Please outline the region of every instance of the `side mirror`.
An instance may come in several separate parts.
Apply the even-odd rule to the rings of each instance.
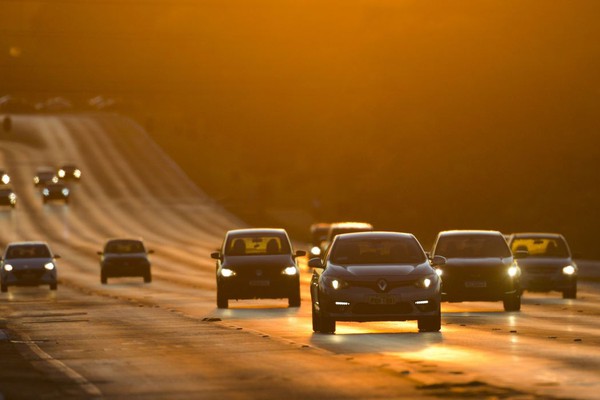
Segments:
[[[100,255],[100,256],[104,254],[102,253],[104,252],[100,251],[95,252],[98,254],[96,255]]]
[[[529,252],[526,250],[518,250],[514,252],[513,257],[516,259],[520,259],[525,258],[529,256]]]
[[[322,260],[319,258],[313,258],[309,260],[308,265],[309,267],[313,268],[317,268],[324,269],[325,267]]]
[[[446,264],[447,260],[444,256],[439,255],[435,255],[431,260],[431,264],[434,266],[441,266]]]
[[[214,259],[221,260],[222,258],[221,253],[219,252],[215,252],[211,253],[210,257]]]
[[[53,257],[54,259],[58,259],[62,257],[61,256],[57,254],[56,253]]]
[[[154,250],[150,249],[146,252],[149,254],[154,254]]]
[[[306,251],[302,250],[297,250],[295,253],[295,257],[302,257],[307,255]]]

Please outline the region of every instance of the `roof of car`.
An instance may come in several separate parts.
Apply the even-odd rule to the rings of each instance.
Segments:
[[[10,246],[32,245],[43,245],[48,246],[48,243],[44,241],[22,241],[18,242],[12,242],[7,244],[7,247]]]
[[[520,237],[542,238],[561,238],[562,236],[561,234],[555,233],[532,232],[520,232],[518,233],[513,233],[509,236]]]
[[[279,228],[247,228],[243,229],[239,229],[229,230],[226,235],[239,234],[276,234],[274,233],[281,234],[286,234],[286,230]]]
[[[127,237],[116,237],[114,238],[110,238],[105,241],[105,243],[107,243],[115,241],[132,241],[143,242],[143,239],[139,238]]]
[[[400,237],[405,238],[414,238],[414,234],[398,232],[382,231],[371,231],[369,232],[360,232],[341,234],[337,235],[338,240],[343,240],[357,238],[365,238],[363,237],[383,239],[390,238],[396,238]]]
[[[446,230],[448,231],[443,231],[439,232],[439,235],[493,235],[498,235],[503,236],[501,232],[494,230]]]

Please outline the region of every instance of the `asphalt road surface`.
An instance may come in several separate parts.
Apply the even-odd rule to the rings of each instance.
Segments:
[[[339,323],[336,335],[312,334],[308,288],[310,272],[303,267],[303,300],[301,308],[287,308],[287,300],[231,301],[229,310],[215,309],[214,261],[208,255],[218,246],[226,230],[245,226],[199,190],[133,121],[111,114],[13,116],[13,132],[0,140],[0,165],[8,169],[20,201],[15,210],[0,209],[0,244],[18,240],[46,240],[58,255],[59,288],[55,293],[46,287],[12,287],[0,297],[0,398],[73,398],[342,399],[438,398],[597,399],[600,386],[600,285],[592,282],[581,283],[578,300],[563,300],[558,293],[524,295],[522,312],[504,313],[501,303],[477,303],[443,304],[442,332],[418,334],[415,322]],[[106,238],[118,236],[142,237],[153,253],[153,282],[145,285],[141,278],[115,278],[101,286],[97,252]],[[58,203],[44,204],[32,181],[36,166],[76,163],[84,172],[81,182],[73,185],[73,198],[68,206]]]

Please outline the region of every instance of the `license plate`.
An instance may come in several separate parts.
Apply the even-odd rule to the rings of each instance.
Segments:
[[[370,296],[369,299],[369,303],[372,304],[379,305],[394,304],[398,301],[397,300],[395,296]]]
[[[270,281],[266,280],[252,280],[254,281],[250,281],[249,284],[251,286],[259,286],[261,287],[270,286]]]
[[[465,283],[465,287],[470,288],[483,288],[487,287],[487,282],[485,281],[466,281]]]

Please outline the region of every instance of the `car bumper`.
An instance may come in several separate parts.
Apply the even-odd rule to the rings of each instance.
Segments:
[[[126,277],[143,276],[150,272],[150,265],[111,265],[109,266],[103,266],[101,270],[102,275],[109,277]]]
[[[517,279],[511,280],[507,279],[499,280],[488,280],[479,281],[467,280],[461,280],[443,281],[442,288],[442,301],[454,302],[471,301],[500,301],[511,295],[520,295],[522,291],[520,283]]]
[[[37,270],[32,270],[28,271],[18,271],[4,272],[1,277],[3,286],[34,286],[46,284],[53,284],[57,283],[57,275],[55,271]]]
[[[322,314],[339,321],[354,321],[358,322],[381,321],[398,321],[415,320],[423,317],[439,315],[440,300],[440,289],[401,288],[384,293],[378,293],[366,288],[353,288],[348,290],[342,289],[338,291],[329,290],[320,292],[319,302],[314,305]]]
[[[522,286],[524,290],[535,292],[561,291],[570,289],[577,284],[577,275],[553,274],[526,274],[524,273],[521,278]]]
[[[218,279],[219,291],[228,298],[235,299],[249,299],[272,298],[286,298],[299,293],[300,287],[299,276],[289,277],[284,277],[257,279],[241,279],[233,277]]]

